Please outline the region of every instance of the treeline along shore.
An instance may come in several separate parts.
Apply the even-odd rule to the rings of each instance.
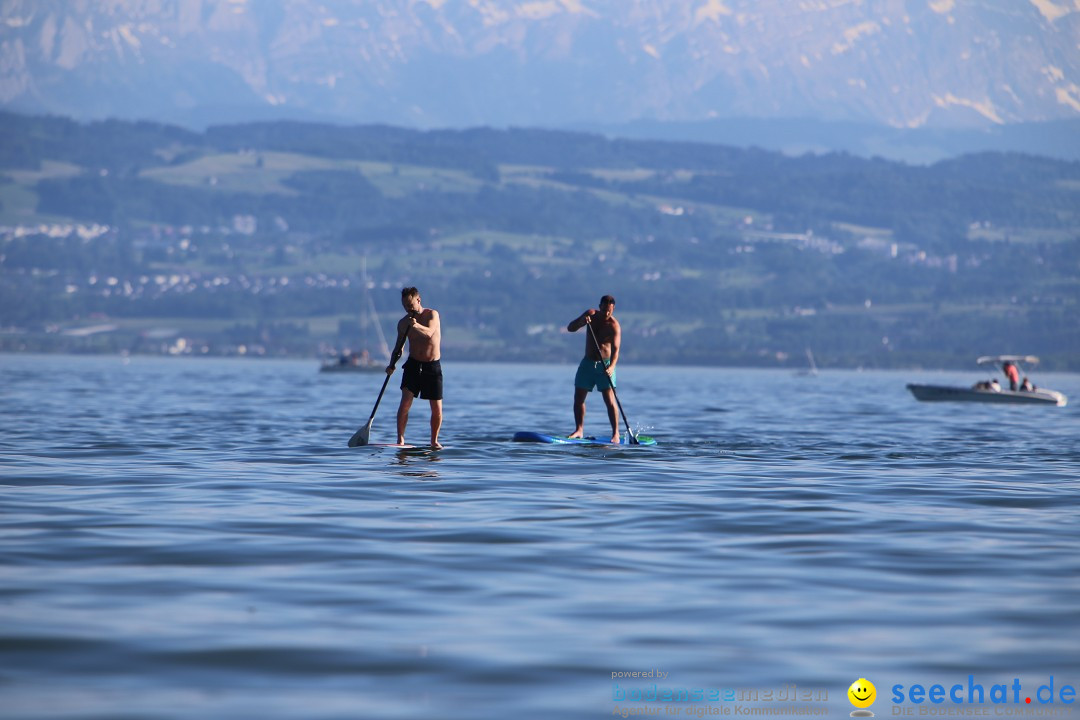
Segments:
[[[399,313],[399,288],[415,284],[444,317],[446,356],[469,360],[566,361],[579,347],[563,335],[566,323],[606,292],[617,297],[627,362],[801,368],[808,347],[823,367],[969,367],[979,354],[1028,353],[1041,356],[1047,369],[1080,370],[1080,163],[1014,154],[971,154],[924,167],[839,154],[800,156],[703,144],[610,139],[598,135],[526,129],[413,130],[383,126],[341,126],[277,122],[211,127],[202,133],[160,124],[110,121],[82,124],[66,119],[0,113],[0,351],[302,356],[370,345],[366,291],[388,332]]]

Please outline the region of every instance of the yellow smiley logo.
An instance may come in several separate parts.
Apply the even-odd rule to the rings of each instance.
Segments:
[[[873,704],[876,698],[876,688],[872,683],[864,678],[860,678],[851,685],[848,690],[848,697],[853,706],[857,708],[867,708]]]

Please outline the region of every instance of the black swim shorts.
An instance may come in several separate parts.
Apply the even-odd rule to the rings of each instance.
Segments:
[[[416,397],[431,400],[441,400],[443,396],[443,381],[440,360],[425,362],[417,361],[410,357],[406,361],[402,367],[403,374],[400,388],[407,390]]]

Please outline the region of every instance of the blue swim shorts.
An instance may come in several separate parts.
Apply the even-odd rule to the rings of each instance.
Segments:
[[[580,362],[575,377],[575,387],[586,390],[590,392],[595,388],[603,390],[616,387],[616,377],[617,371],[613,372],[609,382],[606,370],[611,360],[595,361],[587,357]]]

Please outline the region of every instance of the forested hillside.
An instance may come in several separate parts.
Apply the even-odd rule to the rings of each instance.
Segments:
[[[605,293],[615,294],[626,334],[625,357],[639,362],[799,366],[808,346],[825,366],[967,366],[979,353],[1038,353],[1050,367],[1080,369],[1080,165],[1021,155],[972,155],[926,167],[837,155],[795,157],[702,144],[610,140],[595,135],[515,129],[421,132],[383,126],[346,127],[285,122],[214,127],[203,133],[148,123],[107,122],[82,125],[62,118],[0,116],[0,349],[313,355],[322,348],[364,345],[359,318],[365,276],[388,335],[398,314],[398,288],[415,284],[444,316],[448,357],[477,359],[572,360],[580,345],[560,331],[566,322]]]

